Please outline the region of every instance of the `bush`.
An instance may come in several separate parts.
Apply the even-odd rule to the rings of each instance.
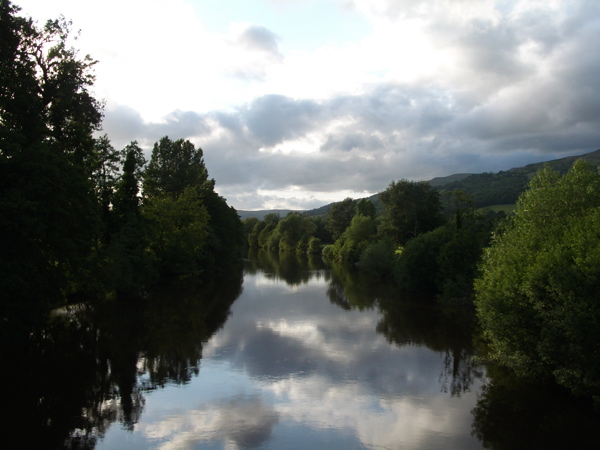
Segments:
[[[309,240],[308,246],[308,250],[307,250],[309,254],[319,254],[322,252],[321,247],[321,241],[319,238],[313,237]]]
[[[402,252],[396,259],[393,269],[394,278],[400,287],[405,290],[411,292],[434,294],[438,292],[437,277],[439,267],[438,256],[444,244],[448,242],[450,238],[447,227],[440,227],[432,231],[422,234],[407,242]]]
[[[396,255],[395,254],[395,247],[393,241],[389,238],[385,238],[377,242],[370,244],[363,252],[359,260],[359,265],[361,269],[375,276],[382,277],[387,277],[392,275],[392,269]]]

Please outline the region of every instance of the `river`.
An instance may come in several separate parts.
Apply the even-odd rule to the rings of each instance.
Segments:
[[[243,265],[213,282],[189,282],[161,286],[141,303],[82,306],[55,313],[54,321],[23,365],[34,358],[34,370],[22,380],[13,381],[12,395],[19,399],[2,423],[22,432],[20,441],[30,448],[164,449],[222,449],[245,448],[293,449],[462,449],[499,448],[554,448],[535,445],[561,442],[552,431],[557,426],[535,419],[537,413],[553,418],[553,410],[565,410],[564,404],[539,403],[540,395],[526,413],[527,429],[519,429],[522,420],[505,404],[513,393],[518,400],[532,392],[507,389],[498,392],[474,357],[473,323],[468,313],[441,310],[405,299],[388,287],[346,267],[325,264],[319,259],[261,252],[249,254]],[[580,436],[582,423],[591,428],[595,419],[569,410]],[[25,431],[22,417],[29,417],[31,422]]]

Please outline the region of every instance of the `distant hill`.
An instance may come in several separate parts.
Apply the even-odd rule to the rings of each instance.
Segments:
[[[318,208],[311,210],[305,212],[305,215],[312,217],[313,216],[326,216],[329,210],[335,203],[331,203]],[[373,195],[365,198],[372,201],[377,209],[381,207],[378,197],[378,193]],[[359,198],[355,200],[360,200]]]
[[[438,187],[443,186],[449,183],[459,181],[474,174],[466,173],[461,173],[459,174],[455,174],[443,177],[436,177],[430,180],[429,181],[430,185],[434,187]]]
[[[545,162],[529,164],[525,166],[495,173],[488,172],[477,174],[460,173],[442,177],[437,177],[427,181],[434,187],[442,191],[462,189],[473,195],[475,207],[485,207],[495,205],[508,205],[516,203],[517,198],[525,189],[537,171],[547,165],[562,174],[566,173],[576,159],[583,159],[595,165],[600,165],[600,149],[593,152],[581,155],[567,157]],[[262,210],[260,211],[237,211],[241,218],[256,217],[262,220],[266,214],[277,213],[284,217],[294,210]],[[334,202],[321,207],[310,210],[295,210],[308,216],[326,216]],[[381,206],[378,197],[378,193],[368,197],[379,210]]]
[[[465,177],[437,187],[442,190],[463,189],[474,196],[474,206],[481,207],[502,204],[514,204],[538,170],[547,165],[564,175],[577,159],[583,159],[595,165],[600,165],[600,150],[582,155],[567,157],[546,162],[529,164],[523,167],[492,173],[471,174]]]
[[[291,212],[298,212],[303,213],[307,211],[301,210],[290,210],[281,209],[277,210],[260,210],[254,211],[236,210],[241,219],[242,220],[253,217],[257,218],[262,221],[266,215],[272,213],[279,214],[283,219],[286,215]]]

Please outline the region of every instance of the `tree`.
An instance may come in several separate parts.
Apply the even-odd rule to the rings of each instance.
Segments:
[[[158,265],[159,271],[164,275],[189,275],[201,273],[206,267],[206,249],[209,237],[208,224],[210,217],[202,202],[201,195],[195,187],[187,187],[179,197],[163,196],[155,199],[144,207],[144,216],[148,223],[149,247]]]
[[[145,171],[143,186],[145,197],[157,197],[164,195],[179,196],[188,186],[200,186],[208,180],[208,173],[204,164],[202,148],[197,149],[190,141],[181,139],[173,141],[166,136],[155,143],[152,152],[151,159]]]
[[[481,276],[476,281],[476,306],[484,334],[490,344],[490,357],[510,368],[519,376],[550,378],[578,393],[600,395],[600,308],[598,293],[600,286],[600,204],[600,177],[595,169],[579,159],[563,178],[547,167],[539,172],[531,182],[529,189],[519,198],[515,215],[494,238],[492,245],[485,253]]]
[[[264,229],[267,224],[263,221],[258,220],[253,226],[252,230],[248,234],[248,244],[251,248],[255,248],[259,247],[259,237],[263,229]]]
[[[89,162],[92,170],[92,179],[99,209],[101,226],[100,235],[100,239],[104,244],[108,243],[110,231],[111,213],[111,206],[113,202],[113,198],[119,177],[119,166],[121,162],[121,155],[112,145],[106,134],[97,139],[95,145],[94,158]]]
[[[209,243],[214,263],[217,259],[222,262],[234,259],[239,256],[239,252],[244,244],[244,232],[243,225],[235,209],[227,204],[226,200],[215,192],[214,187],[216,182],[212,179],[204,182],[200,187],[199,191],[202,201],[209,215],[208,229],[210,238]]]
[[[140,199],[139,194],[141,170],[145,162],[142,149],[138,145],[135,140],[123,149],[124,160],[122,174],[116,188],[113,203],[113,212],[115,217],[118,222],[122,223],[131,218],[138,218],[140,214]]]
[[[260,222],[259,218],[253,217],[249,217],[242,220],[242,223],[244,227],[244,232],[247,238],[249,236],[256,224]]]
[[[123,148],[124,159],[121,177],[118,181],[114,192],[109,224],[109,236],[105,253],[105,270],[108,274],[104,285],[110,290],[116,290],[117,294],[123,294],[129,296],[137,291],[152,273],[151,263],[146,256],[146,250],[148,245],[146,233],[146,224],[142,218],[139,193],[141,169],[145,161],[142,150],[135,141]]]
[[[398,244],[403,245],[409,240],[424,232],[430,231],[443,224],[444,220],[441,214],[441,206],[439,193],[426,182],[416,182],[405,180],[392,182],[385,191],[380,193],[379,198],[383,206],[381,217],[381,231],[392,238]]]
[[[39,318],[76,290],[84,275],[98,225],[98,209],[94,191],[92,163],[96,160],[93,132],[98,129],[102,119],[101,104],[89,94],[94,78],[92,71],[94,61],[88,57],[79,58],[76,49],[68,47],[69,25],[65,20],[48,21],[43,28],[36,27],[32,20],[17,16],[18,8],[6,0],[0,0],[0,291],[2,295],[0,314],[3,324],[8,327],[24,329],[35,318]]]
[[[280,237],[280,249],[286,251],[294,251],[305,252],[308,248],[308,241],[316,229],[314,222],[298,213],[290,212],[285,218],[278,222],[277,231]]]
[[[235,210],[227,205],[226,200],[214,191],[215,181],[208,178],[208,173],[203,160],[203,153],[200,148],[196,149],[191,142],[181,139],[172,142],[168,137],[164,137],[154,145],[150,161],[144,173],[143,189],[145,205],[152,209],[152,203],[156,201],[164,205],[168,197],[177,203],[179,198],[186,190],[193,189],[198,196],[198,200],[207,213],[208,220],[205,224],[207,235],[204,264],[205,268],[213,267],[218,255],[221,260],[230,259],[243,246],[244,233],[242,224]]]
[[[377,231],[375,220],[371,217],[367,217],[357,214],[352,218],[350,226],[345,230],[340,238],[335,242],[332,250],[334,258],[343,261],[353,263],[358,262],[363,252],[375,238]]]
[[[376,218],[377,214],[376,207],[370,199],[363,198],[358,201],[356,208],[356,213],[366,217]]]
[[[347,198],[341,202],[336,203],[332,205],[327,215],[326,224],[326,228],[332,235],[334,241],[340,238],[342,234],[350,224],[351,221],[355,214],[356,210],[355,201],[351,198]]]
[[[310,216],[310,218],[316,226],[316,231],[312,234],[322,242],[333,243],[332,237],[331,233],[327,230],[326,225],[326,218],[322,216]]]

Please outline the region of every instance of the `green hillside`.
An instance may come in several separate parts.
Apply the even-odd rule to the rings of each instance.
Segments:
[[[529,182],[538,170],[548,165],[563,175],[577,159],[583,159],[596,165],[600,165],[600,149],[594,152],[582,155],[567,157],[551,161],[531,164],[521,167],[495,173],[472,174],[458,180],[437,187],[442,190],[462,189],[473,195],[475,206],[482,207],[497,205],[515,204],[520,194],[526,189]]]

